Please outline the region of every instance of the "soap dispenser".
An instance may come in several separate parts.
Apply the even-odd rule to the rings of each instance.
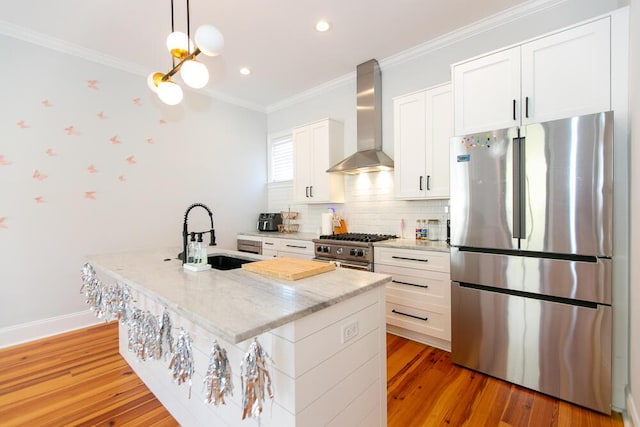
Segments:
[[[197,243],[195,248],[194,257],[194,264],[200,266],[206,265],[207,258],[207,254],[205,245],[203,245],[203,237],[202,233],[197,233]]]
[[[196,251],[196,247],[195,232],[191,232],[190,235],[190,240],[189,244],[187,248],[187,263],[189,264],[193,264],[195,263]]]

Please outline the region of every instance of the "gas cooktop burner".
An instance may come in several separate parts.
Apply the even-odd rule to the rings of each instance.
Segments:
[[[327,240],[349,241],[358,242],[376,242],[398,238],[394,235],[378,234],[356,233],[342,233],[344,234],[328,235],[320,235],[318,239]]]

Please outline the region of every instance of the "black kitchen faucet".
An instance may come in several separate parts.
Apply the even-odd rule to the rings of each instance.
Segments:
[[[188,217],[191,210],[196,207],[201,207],[207,211],[210,218],[211,226],[210,231],[196,232],[201,234],[210,233],[210,246],[215,246],[216,244],[215,233],[213,221],[213,215],[211,210],[205,205],[201,203],[195,203],[189,206],[185,212],[184,218],[183,229],[183,250],[181,254],[181,258],[184,265],[186,263],[187,253],[187,236],[189,235],[188,228]]]

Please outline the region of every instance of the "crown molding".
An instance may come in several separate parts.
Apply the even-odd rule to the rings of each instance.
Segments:
[[[2,20],[0,20],[0,34],[76,57],[123,71],[144,77],[145,79],[149,72],[146,68],[138,64],[130,62],[86,48],[77,44],[46,35]],[[264,113],[266,112],[265,107],[242,99],[226,95],[217,91],[209,89],[202,89],[197,91],[199,93],[205,93],[211,97],[221,101],[248,109]]]
[[[556,6],[568,0],[532,0],[523,4],[510,8],[443,35],[430,40],[424,43],[395,54],[380,61],[380,68],[393,67],[421,56],[426,55],[442,48],[491,30],[508,23]]]
[[[532,0],[520,5],[510,8],[438,37],[383,59],[379,61],[381,70],[402,64],[447,46],[461,41],[510,22],[558,5],[568,0]],[[355,71],[325,83],[265,107],[267,114],[286,108],[332,90],[348,83],[355,79]]]
[[[339,87],[341,87],[355,81],[356,75],[355,71],[354,71],[304,91],[273,104],[266,107],[266,113],[268,114],[285,108],[304,101],[310,99]]]

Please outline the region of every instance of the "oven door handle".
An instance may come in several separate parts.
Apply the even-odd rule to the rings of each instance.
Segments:
[[[323,262],[327,262],[333,264],[337,267],[349,268],[358,270],[372,272],[372,264],[358,264],[332,259],[320,257],[316,257],[312,260]]]
[[[371,265],[369,264],[354,264],[342,261],[337,261],[336,264],[339,267],[349,268],[358,270],[367,271],[371,272]]]

